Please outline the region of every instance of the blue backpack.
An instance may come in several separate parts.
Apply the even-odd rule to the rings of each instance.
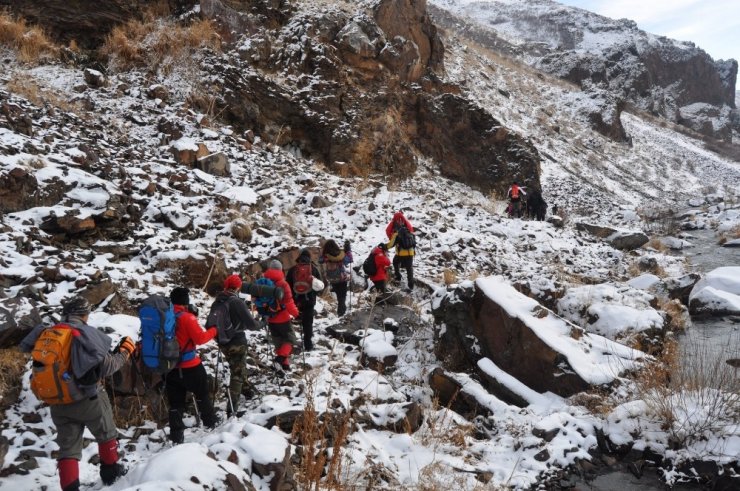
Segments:
[[[161,295],[153,295],[144,300],[139,310],[139,317],[141,324],[140,336],[141,340],[141,356],[145,366],[152,371],[160,373],[166,373],[175,368],[179,362],[191,360],[195,357],[195,350],[191,350],[181,354],[179,345],[175,333],[178,314],[175,314],[173,306],[169,299]]]
[[[259,314],[264,317],[273,317],[284,308],[274,294],[269,296],[260,296],[253,299],[254,304]],[[253,284],[268,287],[270,291],[274,291],[276,287],[274,282],[267,278],[263,277],[256,280]]]

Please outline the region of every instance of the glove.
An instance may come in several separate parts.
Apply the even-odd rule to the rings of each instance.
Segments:
[[[136,350],[136,347],[133,341],[130,337],[126,336],[119,343],[116,349],[117,352],[125,352],[130,358]]]
[[[192,304],[188,304],[187,308],[188,312],[189,312],[197,317],[199,313],[199,309],[194,305]]]

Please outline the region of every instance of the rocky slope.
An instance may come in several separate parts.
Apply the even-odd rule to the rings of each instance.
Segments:
[[[736,60],[713,60],[708,54],[692,43],[675,41],[639,30],[634,22],[624,19],[616,21],[579,9],[562,5],[551,0],[467,2],[455,0],[437,0],[432,2],[434,19],[443,26],[456,29],[461,27],[480,43],[577,85],[601,106],[609,106],[619,113],[623,108],[623,102],[691,128],[705,135],[728,141],[732,140],[733,130],[737,132],[735,94],[738,66]],[[624,136],[612,132],[613,137]]]
[[[351,316],[338,320],[330,295],[317,305],[316,352],[295,358],[296,375],[279,382],[268,369],[271,351],[262,333],[251,333],[250,379],[257,395],[245,401],[246,413],[206,433],[190,418],[186,445],[171,447],[154,414],[139,415],[146,392],[130,369],[127,381],[114,381],[129,474],[118,488],[305,489],[307,450],[318,448],[316,460],[337,448],[342,460],[340,484],[381,489],[531,487],[544,480],[569,487],[569,472],[591,473],[623,456],[642,465],[659,457],[669,479],[680,479],[701,458],[727,481],[740,472],[731,456],[738,431],[722,416],[723,430],[699,433],[676,450],[673,438],[684,420],[662,427],[626,372],[647,360],[643,354],[622,344],[656,347],[686,313],[680,303],[659,307],[671,283],[686,288],[684,259],[661,252],[667,244],[692,240],[667,237],[661,222],[650,219],[693,198],[702,209],[675,219],[682,228],[711,227],[721,212],[730,230],[738,219],[734,196],[740,194],[738,166],[706,150],[699,142],[648,119],[624,113],[620,120],[632,140],[631,147],[595,133],[581,117],[573,87],[504,59],[457,34],[436,32],[445,48],[443,61],[426,51],[403,51],[403,40],[387,40],[395,18],[414,18],[418,27],[403,36],[430,35],[419,2],[344,2],[241,2],[202,2],[201,15],[214,15],[222,28],[222,50],[199,47],[165,68],[149,65],[123,69],[111,58],[103,74],[81,64],[21,65],[10,50],[0,92],[0,252],[0,343],[11,346],[31,323],[56,316],[61,299],[73,294],[86,295],[96,307],[92,322],[115,337],[137,334],[136,306],[148,293],[166,293],[175,283],[189,286],[203,313],[227,273],[251,271],[260,260],[277,256],[290,266],[300,246],[316,247],[325,238],[350,239],[357,264],[382,237],[391,212],[403,208],[418,230],[417,290],[392,296],[399,305],[376,308],[360,277],[355,277]],[[55,486],[53,434],[47,411],[30,393],[26,374],[11,406],[7,400],[0,449],[0,474],[15,490]],[[545,197],[561,214],[550,223],[507,219],[497,193],[513,175],[541,182]],[[300,418],[314,408],[326,423],[325,444],[308,441]],[[228,378],[212,345],[202,349],[208,371]],[[86,454],[82,475],[84,485],[97,486],[95,461]],[[647,291],[626,281],[649,272],[663,276]],[[633,237],[630,247],[614,240]],[[520,365],[543,375],[535,378]]]

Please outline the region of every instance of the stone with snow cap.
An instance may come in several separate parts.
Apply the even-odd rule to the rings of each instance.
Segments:
[[[566,397],[596,385],[609,384],[622,372],[633,368],[644,354],[600,336],[589,334],[517,291],[502,277],[488,277],[464,283],[451,292],[439,292],[435,298],[433,314],[437,323],[442,325],[436,339],[436,352],[447,368],[456,371],[463,371],[477,366],[481,358],[487,358],[504,372],[536,392],[551,392]]]

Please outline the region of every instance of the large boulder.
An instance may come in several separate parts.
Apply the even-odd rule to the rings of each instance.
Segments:
[[[623,371],[634,367],[641,353],[597,335],[586,333],[579,327],[557,316],[534,300],[518,292],[501,277],[490,277],[464,283],[450,291],[441,290],[436,293],[433,311],[435,320],[441,327],[437,333],[435,348],[437,355],[448,370],[457,371],[478,370],[478,362],[483,358],[488,358],[499,368],[526,386],[540,393],[549,391],[566,397],[597,385],[609,384]],[[486,386],[492,391],[496,387]]]
[[[692,315],[740,315],[740,267],[727,266],[718,268],[708,273],[700,280],[694,286],[689,297],[689,309]]]
[[[36,300],[22,296],[18,296],[10,299],[3,299],[0,303],[0,348],[8,348],[16,345],[37,325],[43,321],[39,309],[39,305]]]
[[[168,269],[172,270],[173,277],[178,279],[178,285],[191,288],[204,289],[210,294],[214,295],[223,289],[223,282],[230,272],[225,263],[224,258],[220,255],[215,256],[203,250],[194,249],[187,251],[175,251],[163,252],[154,257],[154,262],[159,270]]]
[[[648,237],[645,233],[640,231],[619,229],[607,226],[591,224],[583,222],[580,222],[575,225],[578,230],[586,231],[610,244],[613,248],[624,250],[633,250],[641,247],[649,241]]]
[[[59,179],[54,179],[47,182],[41,188],[31,170],[23,167],[16,167],[0,173],[0,212],[6,213],[19,211],[38,206],[49,206],[57,203],[63,198],[68,189],[67,185]]]

